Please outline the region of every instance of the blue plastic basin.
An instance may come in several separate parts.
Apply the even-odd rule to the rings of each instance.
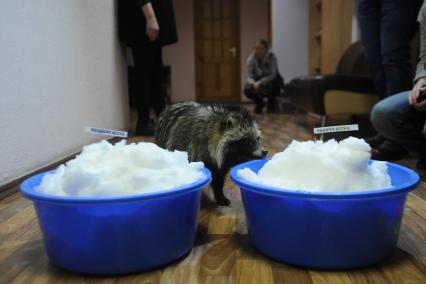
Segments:
[[[244,168],[249,168],[257,173],[269,159],[246,162],[231,169],[231,180],[240,187],[245,212],[249,238],[253,246],[261,252],[276,260],[300,266],[323,269],[344,269],[364,266],[381,261],[391,254],[397,242],[405,202],[408,192],[414,190],[420,181],[417,173],[405,167],[391,163],[387,163],[392,185],[392,189],[386,189],[363,192],[341,193],[314,193],[279,189],[252,183],[237,177],[237,171]]]
[[[76,272],[94,274],[120,274],[140,271],[167,264],[189,253],[195,240],[200,200],[202,189],[211,181],[211,172],[207,169],[203,169],[204,177],[200,180],[189,185],[163,192],[137,195],[92,198],[53,196],[34,191],[47,172],[32,177],[24,181],[21,185],[21,193],[27,198],[33,201],[42,233],[47,254],[50,260],[58,266]]]

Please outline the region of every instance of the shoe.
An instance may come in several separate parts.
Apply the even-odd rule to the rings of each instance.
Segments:
[[[267,112],[269,113],[273,113],[277,112],[278,106],[277,108],[277,103],[275,98],[270,98],[268,99],[267,108]]]
[[[376,135],[371,137],[369,137],[365,138],[365,141],[371,146],[369,147],[375,148],[379,147],[386,139],[386,138],[379,134]]]
[[[254,114],[262,114],[262,106],[261,108],[258,104],[255,108],[254,112],[256,113]]]
[[[265,105],[264,101],[262,100],[264,99],[258,99],[260,100],[256,101],[256,106],[254,112],[257,114],[262,114],[262,111]]]
[[[154,136],[154,128],[153,124],[147,123],[146,124],[140,125],[138,125],[135,131],[135,135],[138,136]]]
[[[376,148],[371,149],[371,159],[375,160],[386,161],[394,161],[399,160],[405,157],[407,154],[406,150],[403,148],[398,144],[394,142],[389,140],[385,140],[381,145]]]
[[[254,112],[257,114],[262,114],[262,111],[265,106],[265,103],[261,95],[260,94],[256,94],[252,99],[253,100],[255,104],[255,108]]]
[[[277,108],[275,104],[269,104],[268,102],[267,109],[267,113],[273,113],[277,112]]]
[[[268,107],[267,109],[267,113],[276,113],[277,111],[275,107]]]
[[[416,168],[421,171],[426,171],[426,159],[419,159],[416,164]]]

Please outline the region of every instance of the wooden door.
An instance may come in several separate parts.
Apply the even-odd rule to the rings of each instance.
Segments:
[[[196,99],[199,101],[240,101],[241,95],[240,85],[239,58],[239,0],[194,0],[195,6],[194,12],[195,18],[195,45],[196,67]]]
[[[309,9],[309,72],[311,74],[330,74],[335,73],[339,61],[345,50],[351,45],[352,30],[353,4],[353,0],[310,0]]]
[[[351,45],[352,35],[353,1],[349,0],[322,0],[322,14],[321,23],[323,31],[322,38],[322,44],[321,57],[323,58],[322,63],[322,74],[330,74],[335,73],[338,63],[346,49]]]

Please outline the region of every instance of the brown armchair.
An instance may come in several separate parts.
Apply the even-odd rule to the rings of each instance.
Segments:
[[[326,117],[334,115],[354,115],[369,114],[371,109],[379,99],[372,80],[369,75],[368,67],[363,46],[359,41],[354,43],[345,51],[338,64],[335,74],[297,77],[290,81],[287,90],[292,102],[296,107],[321,116],[322,118],[322,126],[326,125]]]

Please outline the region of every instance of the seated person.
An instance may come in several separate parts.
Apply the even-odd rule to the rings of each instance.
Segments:
[[[283,84],[283,80],[278,71],[277,64],[277,60],[274,54],[270,51],[268,42],[264,39],[259,39],[255,42],[254,51],[249,57],[247,61],[247,77],[244,89],[244,94],[256,103],[255,113],[262,113],[262,110],[265,105],[262,97],[267,97],[268,99],[267,112],[274,112],[276,109],[276,96],[279,94]]]
[[[426,91],[426,0],[419,13],[420,30],[420,60],[417,65],[415,81],[415,85],[412,90],[400,93],[386,98],[374,106],[371,115],[371,120],[374,127],[381,135],[390,140],[398,143],[409,152],[418,158],[417,167],[420,170],[426,170],[426,139],[422,134],[425,126],[426,118],[426,99],[422,96]],[[381,151],[380,147],[372,150],[372,156],[386,156],[384,155],[375,155],[377,151]]]

